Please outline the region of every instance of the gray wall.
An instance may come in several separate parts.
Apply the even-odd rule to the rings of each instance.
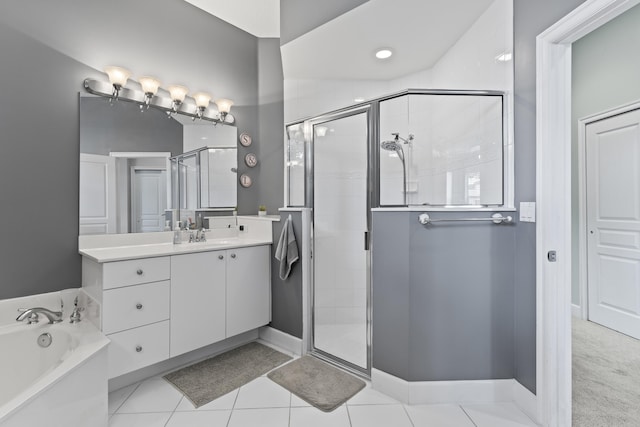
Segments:
[[[640,100],[640,58],[637,54],[637,48],[640,44],[640,5],[635,7],[574,43],[572,49],[572,164],[577,166],[572,168],[572,208],[573,216],[572,227],[573,241],[572,288],[572,303],[580,305],[580,288],[578,278],[578,220],[579,216],[578,193],[578,119],[595,114],[626,104]]]
[[[369,0],[325,0],[321,2],[310,0],[280,0],[281,45],[283,45],[347,12],[352,9],[368,1]]]
[[[258,44],[258,72],[259,132],[260,137],[259,156],[260,195],[258,201],[266,206],[269,213],[275,214],[284,203],[283,187],[284,177],[284,92],[283,87],[284,81],[279,39],[259,39]]]
[[[298,245],[298,252],[302,255],[302,221],[301,212],[280,212],[281,221],[273,223],[273,241],[271,263],[272,309],[272,320],[270,325],[274,328],[296,337],[302,338],[303,329],[302,318],[302,261],[300,260],[293,264],[291,272],[288,278],[284,281],[279,278],[279,263],[275,258],[275,250],[286,219],[290,214],[292,218],[294,232]]]
[[[12,1],[2,2],[0,9],[0,85],[3,89],[3,101],[0,105],[0,128],[2,132],[0,179],[0,199],[3,207],[0,218],[7,227],[0,245],[0,299],[40,293],[81,286],[80,258],[77,252],[79,167],[79,119],[78,96],[85,78],[106,78],[86,63],[114,64],[137,68],[148,67],[147,72],[161,73],[175,68],[211,80],[215,96],[225,93],[237,102],[233,109],[240,132],[245,129],[258,136],[258,42],[256,38],[181,1],[158,0],[91,2],[80,7],[73,0],[62,0],[54,3],[46,0]],[[239,209],[254,212],[255,199],[240,198]],[[175,61],[169,50],[188,57],[183,61]],[[141,17],[143,9],[156,14],[148,21]],[[143,52],[149,46],[159,54]],[[116,21],[112,20],[114,10],[119,10]],[[125,56],[135,63],[124,63]]]
[[[514,0],[514,83],[515,101],[514,110],[515,132],[515,196],[517,205],[522,201],[535,201],[535,137],[536,118],[535,114],[536,66],[536,36],[581,4],[583,0],[541,0],[537,1],[523,0]],[[516,380],[535,393],[536,387],[536,319],[535,224],[521,223],[516,225],[515,236],[515,255],[514,324],[515,338],[514,347]]]
[[[374,212],[373,220],[373,367],[411,381],[470,380],[514,378],[513,337],[514,226],[485,223],[440,223],[425,227],[418,222],[419,212]],[[467,213],[431,213],[432,218],[444,217],[452,218],[469,216]]]
[[[93,154],[106,155],[113,151],[118,152],[169,152],[174,156],[183,153],[183,125],[172,119],[168,119],[165,112],[151,108],[141,113],[138,105],[130,102],[118,101],[111,104],[107,98],[80,96],[80,152]]]
[[[0,198],[2,206],[0,220],[7,225],[0,243],[0,299],[47,292],[80,285],[80,259],[77,254],[78,218],[79,135],[78,126],[78,94],[83,79],[95,71],[38,43],[15,30],[0,23],[0,85],[3,89],[3,100],[0,104],[0,160]]]

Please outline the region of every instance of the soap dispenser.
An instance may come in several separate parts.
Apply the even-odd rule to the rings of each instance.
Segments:
[[[182,243],[182,241],[181,222],[177,221],[175,224],[173,238],[173,242],[174,244],[178,244]]]

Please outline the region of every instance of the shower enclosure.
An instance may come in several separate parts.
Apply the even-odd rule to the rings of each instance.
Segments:
[[[312,207],[312,255],[310,336],[303,336],[313,354],[366,376],[371,372],[371,276],[372,208],[409,208],[413,205],[429,206],[433,209],[462,208],[488,208],[504,205],[504,157],[505,145],[504,93],[484,91],[408,90],[403,92],[287,125],[286,169],[287,207]]]

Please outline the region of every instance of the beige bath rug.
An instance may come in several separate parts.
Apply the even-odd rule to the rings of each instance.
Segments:
[[[365,387],[365,382],[312,356],[304,356],[267,374],[269,378],[305,401],[323,411],[329,412],[337,408]]]
[[[278,366],[290,360],[291,357],[256,342],[253,342],[206,360],[202,361],[165,375],[164,378],[182,392],[193,404],[196,408],[204,405],[218,398],[263,375]]]

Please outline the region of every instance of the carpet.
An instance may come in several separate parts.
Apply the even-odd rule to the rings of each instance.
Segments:
[[[365,382],[312,356],[304,356],[269,373],[268,378],[285,388],[308,403],[325,412],[329,412],[337,408],[358,392],[365,387]]]
[[[165,375],[164,378],[184,394],[197,408],[263,375],[278,366],[290,360],[291,357],[256,342],[253,342],[219,355],[180,369]]]
[[[595,323],[573,318],[572,333],[573,356],[572,360],[573,376],[572,380],[573,396],[573,426],[580,427],[640,426],[640,341],[599,325]]]

